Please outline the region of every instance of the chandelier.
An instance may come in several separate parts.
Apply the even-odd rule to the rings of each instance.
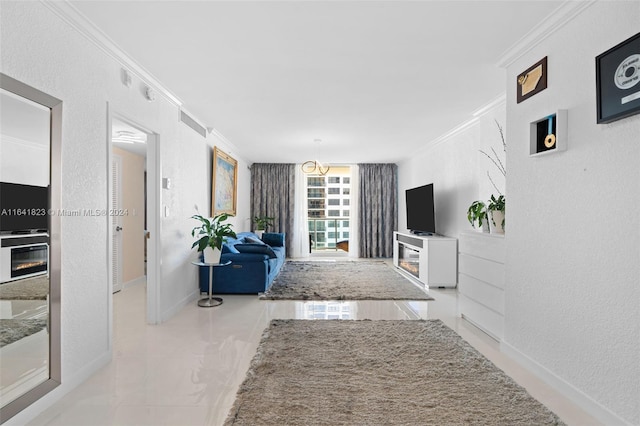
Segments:
[[[306,174],[317,174],[323,176],[327,174],[330,168],[328,165],[324,165],[317,160],[310,160],[305,162],[301,166],[301,170]],[[322,140],[318,139],[313,140],[318,144],[318,152],[319,150],[319,146]]]

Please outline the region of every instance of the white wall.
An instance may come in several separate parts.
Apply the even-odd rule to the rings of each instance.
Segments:
[[[195,224],[190,218],[197,205],[207,213],[210,200],[211,150],[212,138],[206,139],[178,121],[179,107],[159,94],[155,102],[148,102],[143,95],[143,82],[135,75],[130,89],[121,84],[121,65],[105,53],[40,2],[2,2],[0,21],[0,60],[2,72],[63,101],[62,156],[62,209],[107,209],[107,154],[110,145],[107,140],[107,107],[159,135],[162,176],[172,178],[172,189],[162,190],[161,204],[168,207],[169,216],[161,219],[162,256],[161,261],[160,311],[162,319],[166,319],[182,306],[197,298],[197,268],[189,263],[197,256],[191,248],[190,230]],[[11,420],[8,424],[24,423],[106,363],[111,357],[109,326],[110,318],[109,301],[111,297],[107,280],[107,217],[63,217],[61,222],[62,264],[62,385]],[[248,175],[245,162],[236,154],[239,164],[239,218],[248,218]],[[222,149],[231,150],[221,143]]]
[[[640,31],[640,2],[597,2],[507,68],[507,125],[509,132],[508,204],[505,341],[515,351],[566,384],[596,402],[591,407],[611,411],[630,424],[640,424],[640,215],[640,114],[606,125],[596,125],[595,57]],[[529,122],[558,110],[568,109],[568,151],[538,158],[528,157]],[[517,74],[548,55],[548,88],[520,104],[516,104],[515,83]]]
[[[505,340],[502,347],[580,403],[607,424],[640,424],[640,308],[640,154],[640,115],[605,125],[596,125],[595,57],[638,32],[640,19],[640,2],[597,2],[508,67],[506,82],[506,106],[497,106],[462,130],[424,148],[399,164],[399,230],[406,230],[404,189],[433,182],[435,186],[437,233],[457,237],[461,231],[471,229],[465,216],[468,205],[476,198],[486,199],[493,190],[486,176],[487,169],[495,176],[494,169],[478,151],[491,144],[498,150],[500,144],[493,119],[504,124],[508,149],[506,238],[507,246]],[[529,123],[558,110],[569,109],[569,139],[567,152],[534,158],[528,156]],[[549,88],[520,104],[516,104],[515,83],[517,75],[545,56],[549,56]]]
[[[460,232],[473,229],[467,219],[466,214],[469,205],[475,200],[487,201],[492,194],[498,194],[487,176],[488,171],[502,194],[505,190],[505,178],[485,155],[480,153],[480,149],[492,155],[491,148],[494,148],[501,160],[506,164],[506,156],[503,149],[496,121],[502,126],[506,134],[504,102],[495,102],[492,106],[453,134],[433,143],[427,143],[424,148],[398,164],[399,208],[399,230],[406,232],[406,206],[404,193],[406,189],[431,183],[434,183],[436,230],[439,234],[458,238]],[[510,139],[506,137],[508,145]]]

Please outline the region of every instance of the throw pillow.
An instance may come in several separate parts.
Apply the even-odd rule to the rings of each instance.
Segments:
[[[269,256],[269,258],[275,258],[277,257],[275,253],[271,247],[265,244],[236,244],[235,247],[240,253],[246,253],[265,254]]]
[[[244,242],[250,244],[260,244],[264,245],[265,243],[261,240],[257,238],[251,236],[248,236],[244,237]]]

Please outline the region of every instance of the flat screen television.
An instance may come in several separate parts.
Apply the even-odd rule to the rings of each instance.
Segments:
[[[435,218],[434,197],[433,184],[430,184],[406,190],[406,201],[407,227],[413,234],[433,234],[436,232],[435,225]]]
[[[49,188],[45,187],[4,182],[0,182],[0,232],[5,234],[16,233],[46,232],[48,228]]]

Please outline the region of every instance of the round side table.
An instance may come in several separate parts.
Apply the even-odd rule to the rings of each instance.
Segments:
[[[190,262],[199,267],[209,267],[209,284],[208,297],[200,299],[198,302],[198,306],[203,307],[213,307],[221,305],[223,303],[223,299],[219,297],[213,297],[213,273],[214,267],[222,267],[230,265],[233,262],[229,261],[222,263],[207,263],[199,261]]]

